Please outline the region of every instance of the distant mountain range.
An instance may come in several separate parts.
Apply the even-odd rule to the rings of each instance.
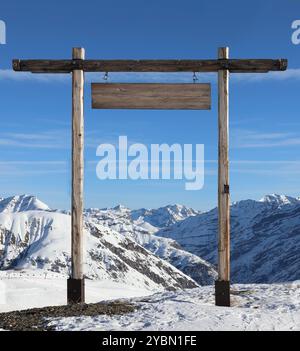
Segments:
[[[233,282],[246,283],[267,283],[293,281],[300,279],[300,200],[289,196],[272,194],[266,196],[259,201],[251,200],[245,200],[234,203],[231,207],[231,273]],[[186,250],[205,259],[212,264],[217,264],[217,233],[218,223],[217,208],[195,216],[158,231],[156,235],[174,239]]]
[[[156,209],[147,209],[131,210],[123,206],[119,205],[114,208],[99,209],[95,208],[86,209],[84,213],[85,220],[86,250],[86,262],[85,271],[88,278],[95,279],[107,279],[126,283],[134,286],[152,289],[166,289],[189,288],[213,283],[217,276],[215,268],[217,261],[217,209],[202,213],[181,205],[170,205]],[[292,197],[274,194],[265,196],[261,201],[245,200],[231,205],[232,281],[243,283],[266,283],[292,281],[300,278],[300,199]],[[50,209],[47,205],[33,196],[21,195],[0,200],[0,269],[44,269],[68,274],[70,267],[70,217],[68,212]]]
[[[167,239],[157,239],[152,233],[157,230],[149,224],[149,233],[146,229],[147,223],[139,225],[129,218],[128,223],[123,214],[128,212],[120,206],[114,209],[106,210],[88,209],[85,213],[85,225],[86,247],[85,272],[87,278],[117,281],[141,288],[158,290],[164,289],[192,288],[198,286],[195,281],[160,256],[168,257],[171,250],[173,254],[172,261],[178,260],[182,257],[187,261],[186,270],[192,270],[196,265],[200,266],[196,273],[201,284],[210,284],[216,275],[212,266],[199,258],[178,248],[177,244],[173,240]],[[70,264],[70,215],[61,211],[51,210],[48,206],[33,196],[21,195],[0,200],[0,269],[42,269],[65,274],[69,274]],[[162,255],[156,255],[149,250],[150,246],[153,250],[160,249]],[[135,237],[146,244],[142,246]]]
[[[182,248],[176,241],[169,238],[162,238],[154,234],[159,230],[190,216],[194,216],[197,212],[180,205],[168,206],[154,210],[140,210],[132,211],[126,207],[120,206],[110,209],[89,209],[85,211],[85,218],[94,223],[103,225],[113,230],[134,241],[152,253],[171,264],[201,285],[212,284],[216,277],[216,272],[213,266],[199,257],[182,249]]]

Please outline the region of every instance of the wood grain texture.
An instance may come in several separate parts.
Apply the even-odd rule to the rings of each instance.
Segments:
[[[84,161],[83,156],[84,134],[83,96],[84,90],[84,74],[82,70],[74,70],[72,74],[72,209],[71,214],[72,246],[71,250],[72,264],[72,279],[83,279],[83,195],[83,179]],[[73,59],[84,59],[84,49],[80,48],[73,48]]]
[[[131,84],[107,83],[92,83],[92,108],[99,109],[161,109],[178,110],[182,109],[187,110],[206,110],[211,108],[211,88],[210,84],[161,84],[151,83],[147,84],[135,83]]]
[[[199,59],[191,60],[85,60],[81,61],[73,58],[73,60],[22,60],[16,59],[12,61],[12,66],[15,71],[28,71],[34,73],[69,73],[76,69],[82,70],[86,72],[217,72],[222,69],[228,70],[233,73],[265,73],[271,71],[283,71],[287,69],[287,59],[231,59],[203,60]]]
[[[230,206],[229,183],[229,158],[228,154],[229,146],[229,134],[228,130],[229,126],[229,70],[221,70],[218,74],[218,217],[219,227],[218,250],[218,272],[220,281],[230,281]],[[228,58],[229,52],[229,48],[219,48],[219,58],[224,59]]]

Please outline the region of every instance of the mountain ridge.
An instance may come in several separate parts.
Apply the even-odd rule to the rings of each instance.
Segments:
[[[283,195],[271,194],[260,200],[242,200],[231,205],[231,271],[232,281],[236,283],[271,283],[291,281],[300,279],[300,273],[298,268],[300,263],[300,199]],[[170,227],[161,229],[156,235],[174,239],[187,251],[199,256],[213,265],[217,265],[217,242],[218,220],[217,207],[207,212],[186,219]]]
[[[103,209],[93,208],[84,210],[85,221],[91,226],[100,226],[120,235],[125,239],[135,243],[153,255],[176,268],[201,285],[212,284],[216,277],[215,267],[217,263],[217,208],[204,212],[195,211],[181,205],[170,205],[154,210],[141,209],[137,210],[131,210],[124,206],[118,205],[113,208]],[[240,283],[268,283],[288,281],[299,279],[298,268],[300,261],[300,210],[300,199],[286,195],[270,194],[259,200],[242,200],[231,204],[231,239],[232,248],[231,253],[232,281]],[[12,213],[26,214],[26,208],[32,208],[32,204],[36,204],[36,212],[49,213],[67,213],[67,211],[52,210],[46,205],[34,197],[31,202],[24,194],[24,202],[17,197],[11,197],[13,205],[6,199],[0,200],[0,204],[7,204],[0,209],[0,225],[2,238],[6,230],[2,225],[1,215]],[[14,204],[30,204],[27,206],[18,206]],[[14,222],[15,229],[20,224]],[[12,236],[12,246],[15,240]]]
[[[134,241],[100,224],[85,221],[84,235],[86,239],[85,248],[85,274],[90,279],[108,280],[125,283],[140,288],[159,290],[164,289],[170,290],[196,287],[197,285],[192,279],[168,263],[144,248]],[[21,269],[32,270],[41,269],[68,275],[70,271],[71,223],[70,216],[65,214],[55,212],[36,210],[19,212],[0,213],[0,266],[2,270],[11,269]]]

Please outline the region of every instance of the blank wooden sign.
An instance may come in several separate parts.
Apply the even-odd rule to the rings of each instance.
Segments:
[[[131,83],[122,84],[118,83],[92,83],[92,108],[97,109],[147,109],[192,110],[207,110],[211,108],[211,88],[210,84],[183,84]]]

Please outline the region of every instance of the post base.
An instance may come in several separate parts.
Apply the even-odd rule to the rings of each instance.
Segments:
[[[215,302],[216,306],[230,307],[230,281],[215,281]]]
[[[85,301],[85,288],[84,279],[77,279],[69,278],[67,282],[67,300],[68,304],[73,304],[84,303]]]

